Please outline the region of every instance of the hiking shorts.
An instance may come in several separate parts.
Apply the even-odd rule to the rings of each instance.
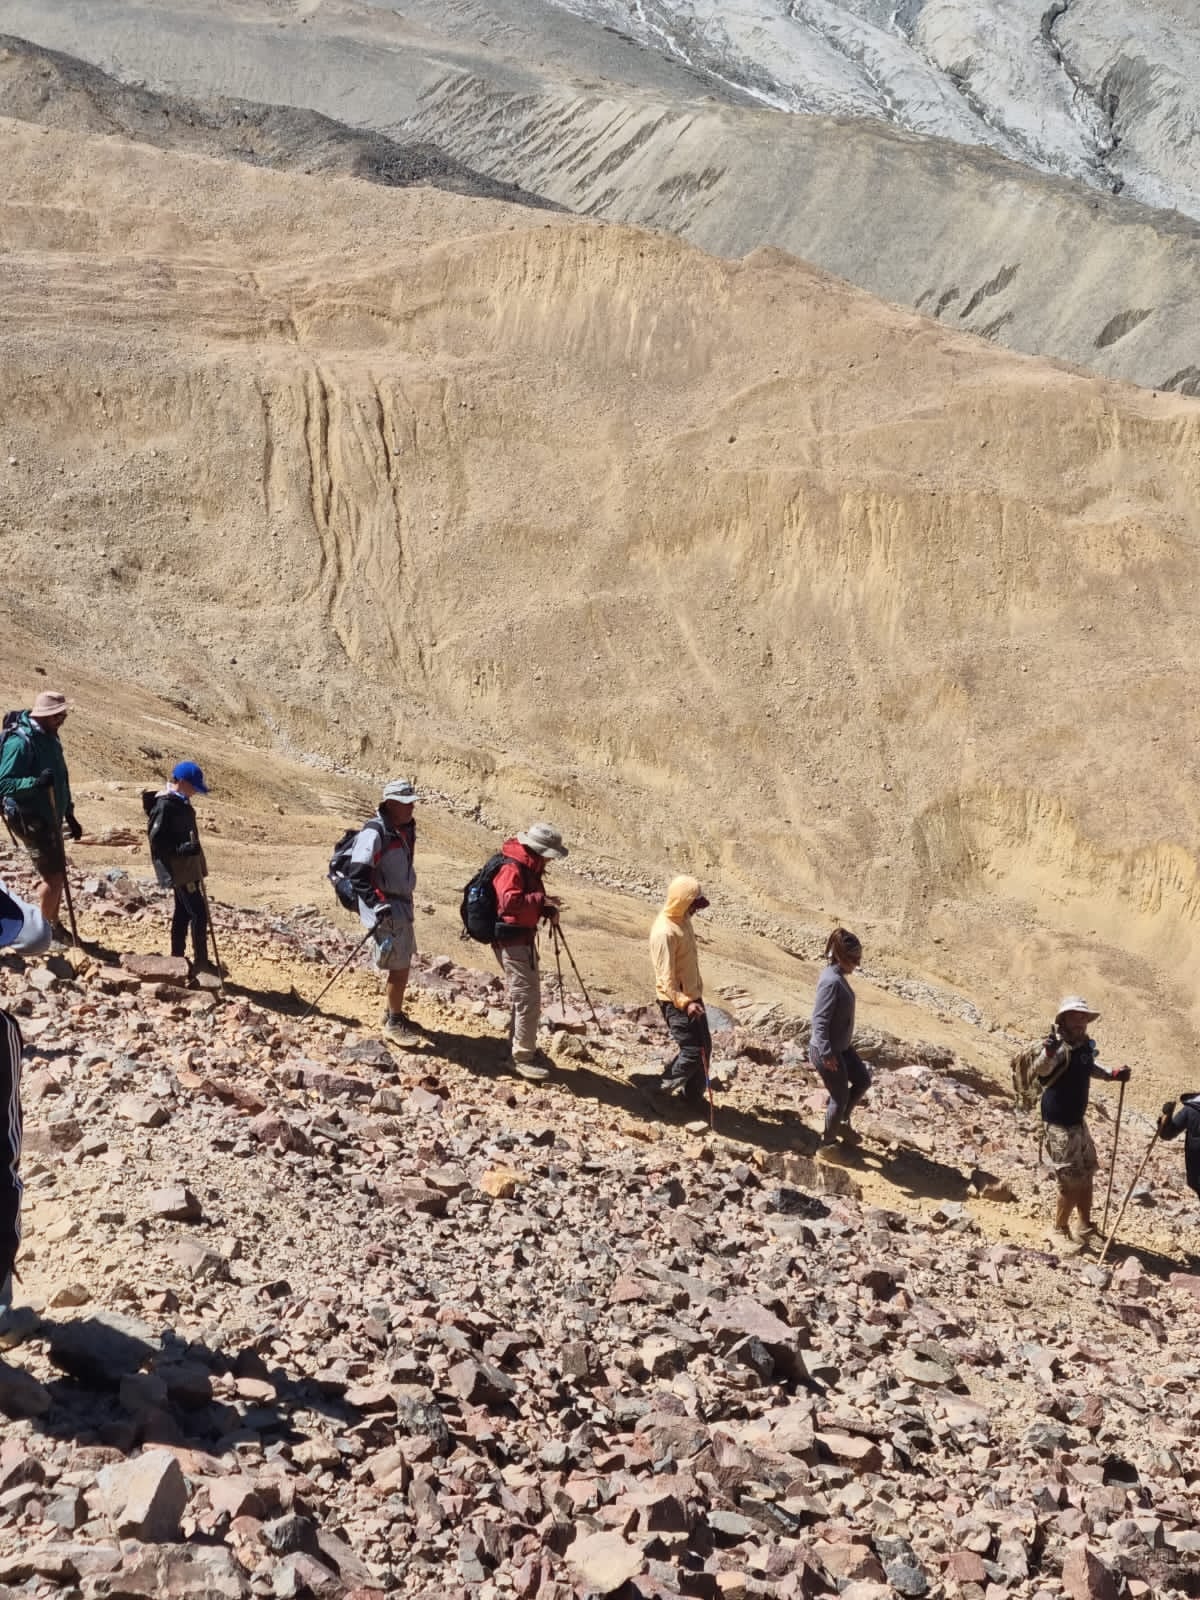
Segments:
[[[28,852],[34,869],[43,880],[47,881],[64,873],[66,868],[65,851],[61,829],[49,820],[24,815],[12,823],[14,832]]]
[[[1098,1158],[1093,1139],[1085,1123],[1081,1123],[1065,1127],[1050,1123],[1044,1124],[1044,1163],[1055,1171],[1060,1183],[1071,1184],[1083,1182],[1094,1176],[1098,1169]]]
[[[414,923],[398,911],[392,922],[382,933],[375,931],[373,964],[377,970],[386,972],[405,971],[409,970],[416,952]]]

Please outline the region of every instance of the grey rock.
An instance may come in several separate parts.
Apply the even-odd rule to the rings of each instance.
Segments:
[[[136,1372],[151,1359],[162,1353],[162,1342],[146,1323],[119,1313],[100,1311],[88,1317],[56,1324],[51,1327],[49,1352],[51,1360],[63,1371],[84,1382],[116,1388],[124,1376]]]
[[[51,1409],[52,1401],[49,1391],[28,1373],[0,1361],[0,1412],[12,1419],[43,1417]]]

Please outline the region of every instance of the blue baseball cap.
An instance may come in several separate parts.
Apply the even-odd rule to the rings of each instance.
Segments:
[[[181,781],[190,784],[198,793],[205,794],[209,792],[199,765],[193,761],[180,761],[175,767],[172,773],[172,780],[177,782]]]

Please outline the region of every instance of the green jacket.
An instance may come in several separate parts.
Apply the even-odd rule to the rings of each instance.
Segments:
[[[64,752],[57,732],[47,732],[26,713],[22,712],[17,724],[4,740],[0,758],[0,799],[10,798],[21,813],[52,823],[53,817],[50,801],[50,791],[37,787],[37,777],[48,767],[55,775],[53,792],[57,803],[59,821],[73,813],[73,806]]]

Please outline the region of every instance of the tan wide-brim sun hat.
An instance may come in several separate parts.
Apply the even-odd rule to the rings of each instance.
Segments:
[[[1070,1013],[1082,1014],[1088,1022],[1093,1022],[1099,1019],[1100,1013],[1092,1009],[1082,997],[1075,995],[1065,997],[1060,1003],[1055,1015],[1055,1023],[1059,1022],[1064,1015]]]
[[[548,824],[539,822],[517,835],[518,842],[534,853],[549,859],[565,859],[569,853],[564,843],[560,831]]]
[[[41,691],[35,699],[30,714],[35,719],[50,718],[67,713],[70,708],[66,695],[55,691]]]

